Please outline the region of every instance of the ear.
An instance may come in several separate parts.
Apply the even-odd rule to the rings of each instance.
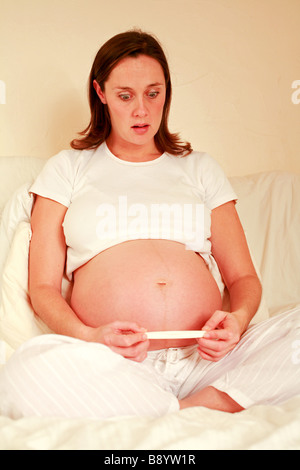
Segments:
[[[98,96],[103,104],[107,104],[106,100],[105,95],[102,91],[100,86],[96,80],[93,81],[93,86]]]

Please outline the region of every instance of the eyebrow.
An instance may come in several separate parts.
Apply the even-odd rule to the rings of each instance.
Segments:
[[[131,87],[125,86],[118,86],[113,88],[115,89],[113,90],[126,90],[131,91],[132,89]],[[155,82],[155,83],[150,84],[145,88],[156,87],[160,87],[164,86],[164,84],[159,82]]]

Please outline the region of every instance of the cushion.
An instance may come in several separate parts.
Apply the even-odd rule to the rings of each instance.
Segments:
[[[248,176],[231,178],[231,182],[239,198],[237,209],[243,225],[249,245],[262,278],[265,298],[271,315],[275,314],[300,303],[300,245],[299,241],[300,227],[300,175],[291,173],[273,171],[275,172],[265,172]]]

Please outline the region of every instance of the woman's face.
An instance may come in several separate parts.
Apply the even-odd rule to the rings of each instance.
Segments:
[[[158,130],[161,122],[165,100],[166,90],[165,80],[163,70],[158,61],[146,55],[141,55],[135,58],[129,57],[121,60],[112,71],[102,91],[96,80],[94,86],[101,101],[108,106],[111,122],[112,129],[109,138],[109,142],[111,146],[116,148],[120,145],[128,149],[133,146],[145,146],[153,149],[155,147],[154,142],[154,137]]]

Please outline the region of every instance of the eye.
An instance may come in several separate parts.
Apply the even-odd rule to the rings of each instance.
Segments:
[[[157,91],[151,91],[148,93],[148,97],[152,99],[156,98],[158,96],[159,92]]]
[[[120,99],[124,101],[128,101],[131,97],[132,96],[128,93],[123,93],[119,95]]]

